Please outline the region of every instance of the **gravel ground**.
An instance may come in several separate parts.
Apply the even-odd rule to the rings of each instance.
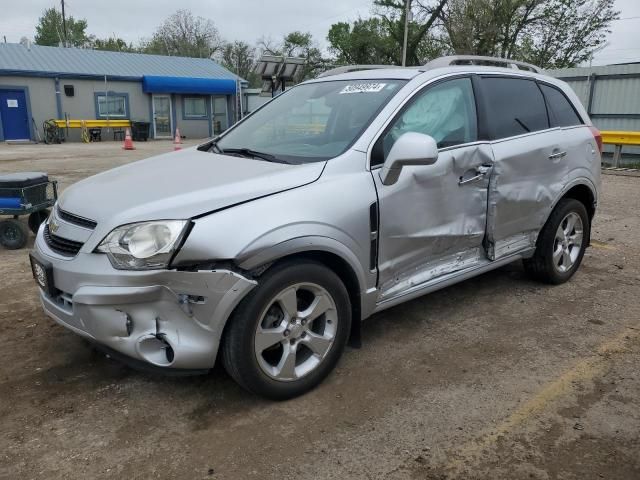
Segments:
[[[375,315],[363,328],[363,349],[347,351],[336,372],[314,391],[298,399],[280,403],[267,402],[241,391],[220,368],[203,377],[171,378],[139,373],[97,354],[78,337],[50,321],[40,309],[25,250],[0,252],[0,479],[117,478],[242,479],[255,478],[342,479],[639,479],[640,467],[640,177],[606,176],[603,182],[603,197],[594,227],[593,242],[576,277],[566,285],[552,287],[528,281],[518,263]],[[173,148],[170,142],[137,143],[135,152],[124,152],[118,143],[97,144],[0,146],[0,172],[40,170],[59,180],[62,188],[93,173]]]

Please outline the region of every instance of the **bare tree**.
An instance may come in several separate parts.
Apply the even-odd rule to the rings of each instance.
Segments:
[[[221,49],[223,44],[216,27],[212,20],[201,17],[196,17],[188,10],[181,9],[166,19],[157,29],[150,40],[144,43],[142,49],[146,53],[151,53],[165,55],[209,58]]]
[[[248,81],[254,86],[258,86],[260,83],[258,78],[254,71],[256,64],[256,48],[242,41],[236,41],[225,44],[217,56],[221,64],[240,77]]]
[[[525,60],[546,68],[574,66],[589,58],[592,52],[604,42],[612,21],[620,16],[614,8],[614,0],[449,0],[440,15],[452,49],[459,54],[486,55]]]

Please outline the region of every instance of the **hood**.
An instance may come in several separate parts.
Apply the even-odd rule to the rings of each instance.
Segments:
[[[275,163],[254,159],[203,152],[192,148],[153,157],[110,170],[81,181],[67,188],[59,200],[60,208],[76,215],[114,226],[138,221],[162,219],[186,219],[242,202],[301,186],[315,181],[321,175],[325,162],[296,165]]]

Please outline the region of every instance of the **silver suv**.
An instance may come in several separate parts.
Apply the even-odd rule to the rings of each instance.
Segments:
[[[575,94],[565,83],[546,76],[532,66],[504,60],[446,57],[419,68],[341,69],[286,91],[217,138],[198,147],[147,159],[96,175],[67,188],[38,234],[31,260],[45,312],[57,322],[96,344],[110,355],[136,365],[188,373],[207,372],[219,356],[229,374],[246,390],[280,400],[302,394],[322,381],[336,365],[348,341],[358,344],[361,321],[384,309],[521,259],[532,276],[555,285],[566,281],[577,271],[588,243],[600,183],[601,139]]]

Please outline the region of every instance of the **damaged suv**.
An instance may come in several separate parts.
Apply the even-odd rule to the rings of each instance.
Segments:
[[[566,281],[578,270],[588,243],[600,182],[601,138],[575,94],[566,84],[543,74],[533,66],[505,60],[468,57],[444,57],[419,68],[342,68],[287,90],[216,139],[196,147],[140,161],[96,175],[68,187],[39,231],[31,261],[45,312],[57,322],[97,345],[114,357],[133,364],[184,373],[207,372],[219,357],[229,374],[247,390],[274,399],[292,398],[316,386],[335,367],[350,337],[357,344],[361,321],[384,309],[521,259],[532,276],[555,285]]]

